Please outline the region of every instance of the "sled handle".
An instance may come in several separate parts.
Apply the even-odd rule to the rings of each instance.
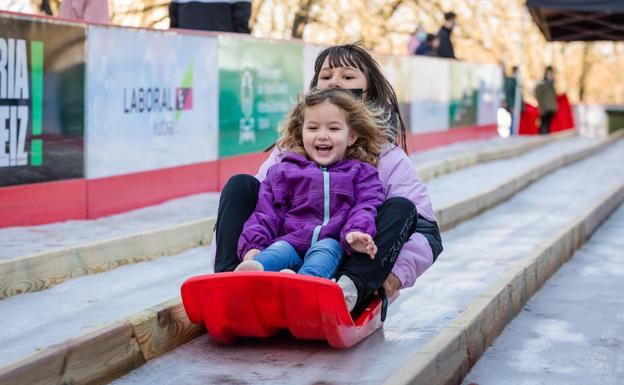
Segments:
[[[377,290],[382,302],[381,313],[381,322],[384,322],[386,318],[387,311],[388,305],[388,298],[385,289],[382,287]]]

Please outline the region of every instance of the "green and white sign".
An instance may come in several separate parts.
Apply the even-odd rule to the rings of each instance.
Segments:
[[[296,100],[297,95],[304,90],[303,79],[303,45],[275,42],[265,42],[257,40],[243,40],[232,37],[219,36],[219,130],[220,138],[219,156],[223,157],[247,154],[262,151],[275,142],[278,136],[277,130],[286,113]]]
[[[477,107],[479,95],[479,88],[478,65],[472,63],[452,62],[450,66],[449,98],[450,96],[449,116],[451,128],[477,124]]]

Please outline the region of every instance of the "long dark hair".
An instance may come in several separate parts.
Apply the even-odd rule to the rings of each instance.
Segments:
[[[317,87],[319,75],[323,64],[327,58],[330,68],[349,66],[356,68],[363,72],[366,76],[368,85],[367,96],[369,102],[373,102],[385,109],[389,110],[390,114],[396,116],[397,126],[392,136],[395,142],[407,153],[406,135],[407,129],[400,112],[398,100],[395,90],[383,74],[378,64],[364,48],[360,42],[329,47],[320,52],[316,59],[314,67],[315,72],[310,84],[310,90]]]

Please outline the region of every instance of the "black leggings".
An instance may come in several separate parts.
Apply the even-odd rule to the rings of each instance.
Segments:
[[[539,133],[544,135],[550,133],[550,128],[552,120],[555,114],[555,112],[549,111],[550,112],[545,112],[541,114],[540,118],[541,122],[539,130]]]
[[[417,217],[415,205],[410,200],[400,197],[394,197],[387,200],[379,207],[376,221],[377,235],[374,240],[378,248],[377,256],[372,260],[368,255],[359,253],[346,257],[339,269],[336,276],[347,275],[354,283],[358,291],[358,300],[355,311],[368,302],[368,300],[383,283],[391,271],[403,245],[414,231]],[[216,224],[216,249],[215,272],[222,272],[233,271],[240,262],[237,255],[237,246],[244,224],[253,212],[257,203],[260,183],[256,178],[250,175],[240,174],[230,178],[221,193]]]

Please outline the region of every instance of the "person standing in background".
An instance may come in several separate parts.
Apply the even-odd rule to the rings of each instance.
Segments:
[[[456,24],[456,14],[453,12],[446,12],[444,16],[445,21],[438,33],[439,40],[438,55],[436,56],[447,58],[455,59],[453,44],[451,40],[451,35],[452,31]]]
[[[408,55],[412,55],[416,54],[416,51],[421,44],[426,40],[427,33],[423,26],[419,24],[414,32],[411,33],[409,38],[408,45]]]
[[[170,23],[170,28],[179,28],[212,31],[244,33],[250,33],[249,22],[251,14],[251,0],[229,0],[224,1],[212,0],[172,0],[169,5]]]
[[[86,21],[106,24],[109,23],[109,17],[108,0],[63,0],[60,5],[59,11],[57,16],[62,18],[82,20]]]
[[[429,33],[426,37],[425,41],[421,43],[415,51],[415,55],[432,56],[436,56],[439,45],[439,40],[438,36]]]
[[[540,134],[548,134],[550,131],[550,125],[553,117],[557,111],[558,107],[557,98],[554,83],[554,70],[552,66],[546,67],[543,80],[539,82],[535,89],[535,96],[537,100],[540,113],[540,120],[541,122],[539,130]]]
[[[516,88],[519,86],[518,81],[518,66],[513,66],[511,70],[511,74],[509,76],[505,75],[504,78],[504,104],[503,106],[510,115],[511,119],[510,132],[513,132],[514,122],[514,117],[516,93]],[[520,91],[520,101],[519,99],[520,107],[522,112],[522,95]],[[504,64],[503,66],[503,72],[504,70]]]

